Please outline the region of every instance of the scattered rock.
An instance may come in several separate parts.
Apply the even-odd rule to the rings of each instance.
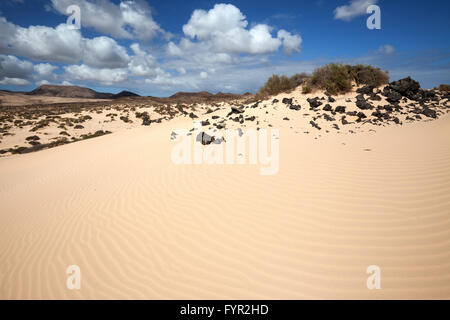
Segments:
[[[40,140],[40,137],[35,135],[34,136],[30,136],[26,138],[26,141],[35,141]]]
[[[420,84],[416,81],[412,79],[409,77],[402,79],[391,83],[386,87],[400,94],[405,97],[412,99],[410,100],[416,100],[413,98],[417,98],[416,94],[419,93],[420,88]]]
[[[149,115],[148,114],[144,114],[146,115],[143,115],[142,120],[142,125],[145,126],[150,126],[151,124],[151,120]]]
[[[293,103],[293,99],[291,98],[292,99],[284,98],[282,101],[282,103],[291,105]]]
[[[402,96],[401,94],[395,91],[387,91],[385,94],[386,100],[391,103],[397,103],[401,100]],[[387,88],[386,86],[385,90]]]
[[[344,106],[338,106],[337,108],[336,106],[335,112],[338,113],[345,113],[346,111],[346,107]]]
[[[370,86],[368,85],[366,86],[365,86],[356,90],[357,93],[369,95],[373,94],[373,92],[374,86]]]
[[[322,102],[320,102],[318,97],[317,97],[313,99],[309,98],[307,100],[310,105],[310,109],[314,110],[315,109],[322,105]]]
[[[242,109],[237,107],[232,106],[231,109],[230,113],[228,113],[227,117],[228,117],[233,114],[241,114],[245,112],[246,111]]]
[[[202,145],[209,145],[215,141],[215,137],[209,135],[204,132],[200,132],[197,136],[196,141],[202,143]]]
[[[323,108],[324,111],[333,111],[332,106],[330,104],[326,104]]]
[[[364,119],[368,117],[362,112],[359,112],[357,115],[357,117],[360,119]]]
[[[321,127],[318,126],[318,124],[311,120],[310,123],[313,127],[319,130],[321,130]]]

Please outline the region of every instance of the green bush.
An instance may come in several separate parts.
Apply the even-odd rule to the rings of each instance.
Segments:
[[[347,66],[339,64],[332,63],[315,69],[310,80],[311,87],[325,90],[331,94],[345,93],[351,90],[352,86],[352,79],[349,73]]]
[[[357,85],[368,85],[376,87],[389,83],[389,75],[388,71],[382,71],[381,69],[368,65],[363,65],[359,64],[354,66],[346,65],[346,69],[347,67],[351,78],[355,81]]]
[[[304,94],[308,94],[312,92],[312,89],[310,85],[306,84],[305,84],[302,89],[302,93]]]
[[[388,72],[372,66],[359,64],[354,66],[341,64],[331,63],[315,69],[312,75],[304,73],[296,74],[290,77],[274,75],[267,80],[263,87],[261,87],[255,97],[256,100],[262,100],[270,96],[276,95],[283,92],[289,92],[302,84],[302,94],[310,93],[315,89],[325,90],[331,94],[336,94],[345,93],[351,91],[353,81],[358,85],[368,85],[376,87],[389,83],[389,76]]]
[[[450,85],[446,84],[441,84],[438,88],[439,91],[446,92],[450,92]]]
[[[290,77],[285,76],[273,75],[266,82],[263,87],[261,87],[256,95],[257,99],[263,99],[269,96],[276,95],[283,92],[288,92],[294,89],[308,80],[310,76],[305,73],[299,73],[301,74],[296,74]]]

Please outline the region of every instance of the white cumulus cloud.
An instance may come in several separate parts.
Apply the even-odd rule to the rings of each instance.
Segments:
[[[64,67],[67,75],[72,79],[80,81],[91,81],[98,82],[105,85],[112,85],[112,84],[125,81],[128,77],[126,69],[112,69],[102,68],[104,69],[93,68],[83,64],[84,65],[73,65]]]
[[[264,54],[276,52],[280,46],[286,43],[288,47],[284,52],[298,52],[300,48],[299,36],[294,36],[289,33],[290,38],[286,40],[279,37],[273,37],[271,33],[272,28],[265,24],[259,24],[247,29],[248,23],[245,16],[238,8],[231,4],[216,4],[213,8],[208,11],[199,9],[194,11],[188,23],[183,26],[183,33],[189,38],[195,40],[209,42],[212,44],[212,48],[218,52],[227,53],[231,53]],[[179,53],[173,45],[170,45],[169,51]],[[293,38],[296,39],[294,43]]]
[[[108,0],[97,0],[93,1],[81,0],[51,0],[53,8],[62,14],[67,15],[66,10],[69,5],[79,5],[81,13],[81,25],[85,27],[91,27],[100,32],[114,37],[132,39],[137,38],[144,41],[149,41],[159,33],[166,34],[153,19],[149,5],[144,1],[122,1],[117,5]]]
[[[337,7],[334,11],[334,19],[338,19],[346,21],[349,21],[356,17],[366,14],[367,8],[371,5],[376,4],[378,0],[351,0],[349,4]]]

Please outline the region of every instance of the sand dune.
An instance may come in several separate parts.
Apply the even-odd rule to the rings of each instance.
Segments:
[[[435,121],[406,123],[402,126],[381,127],[356,134],[330,134],[321,136],[296,133],[290,126],[303,125],[300,118],[296,123],[294,111],[290,124],[280,119],[280,167],[277,175],[261,176],[256,165],[175,165],[171,160],[171,151],[176,142],[169,142],[173,129],[193,127],[188,118],[180,118],[155,126],[134,128],[105,136],[35,153],[0,158],[0,299],[11,299],[342,299],[437,299],[450,298],[450,196],[450,118],[448,114]],[[75,264],[81,267],[82,289],[71,291],[66,288],[66,267]],[[368,290],[366,268],[370,265],[379,265],[382,273],[381,290]]]

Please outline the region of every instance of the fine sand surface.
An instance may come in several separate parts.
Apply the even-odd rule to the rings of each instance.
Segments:
[[[450,299],[450,115],[446,114],[436,121],[407,123],[402,126],[375,127],[376,132],[367,130],[354,134],[331,133],[316,139],[317,135],[298,133],[288,126],[295,126],[295,119],[280,128],[280,171],[274,176],[260,176],[260,165],[175,165],[171,160],[171,150],[178,142],[170,140],[171,132],[178,128],[193,128],[189,118],[178,118],[156,126],[132,128],[101,137],[34,153],[0,158],[0,299],[197,299]],[[70,265],[79,265],[82,276],[81,290],[68,291],[66,268]],[[381,268],[381,290],[368,290],[366,268],[374,264]]]

